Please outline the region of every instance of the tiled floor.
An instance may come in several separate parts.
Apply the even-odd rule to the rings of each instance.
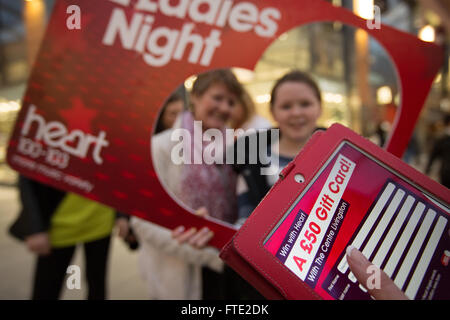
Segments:
[[[33,266],[34,266],[34,256],[26,250],[23,244],[9,236],[7,232],[8,228],[15,218],[19,209],[17,188],[0,186],[0,299],[28,299],[30,295]],[[115,237],[112,243],[110,255],[108,291],[108,297],[111,299],[146,299],[147,296],[145,287],[138,273],[137,266],[137,254],[129,250],[119,238]],[[70,290],[65,287],[62,295],[62,299],[83,299],[86,295],[86,285],[82,281],[80,289],[74,289]],[[81,248],[76,251],[73,264],[79,265],[83,273],[83,253]]]

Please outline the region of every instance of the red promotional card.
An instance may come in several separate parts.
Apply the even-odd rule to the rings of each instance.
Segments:
[[[265,243],[265,248],[277,257],[288,268],[325,298],[332,297],[336,299],[370,299],[363,286],[358,284],[356,278],[349,270],[344,249],[337,259],[338,250],[332,250],[336,241],[342,241],[355,246],[376,265],[381,267],[407,295],[411,299],[450,299],[447,289],[450,284],[450,276],[446,265],[441,262],[443,256],[448,255],[450,244],[448,207],[434,202],[417,189],[350,144],[344,143],[300,201],[292,208],[287,216]],[[434,289],[427,288],[431,283]]]
[[[450,191],[438,184],[344,127],[336,125],[307,145],[306,150],[298,156],[284,174],[283,179],[278,182],[254,212],[221,255],[227,262],[228,250],[235,250],[246,262],[246,268],[231,261],[231,265],[252,283],[252,275],[257,272],[279,292],[280,297],[292,299],[319,297],[325,299],[370,299],[368,292],[357,280],[349,268],[346,258],[346,247],[352,245],[360,250],[372,263],[381,268],[410,299],[449,299],[450,272],[448,266],[450,251]],[[258,280],[252,284],[268,297],[278,297],[268,290]],[[295,176],[300,174],[304,176],[305,182],[297,183]],[[248,265],[252,265],[253,271],[248,272]]]
[[[386,48],[393,60],[401,83],[402,101],[387,148],[396,155],[401,155],[406,146],[430,87],[442,60],[442,51],[435,45],[423,42],[412,36],[383,25],[378,29],[369,28],[366,20],[358,17],[349,11],[320,0],[234,0],[196,0],[192,1],[134,0],[78,0],[76,4],[81,11],[81,29],[70,30],[67,26],[72,1],[58,0],[29,81],[22,107],[9,146],[7,158],[10,166],[24,175],[63,190],[77,193],[129,213],[171,228],[181,225],[200,227],[206,224],[217,234],[210,243],[220,248],[235,233],[234,228],[216,220],[204,220],[195,216],[171,198],[162,186],[152,164],[150,140],[159,111],[165,100],[188,77],[214,68],[229,67],[253,68],[267,47],[283,33],[301,25],[321,21],[339,21],[365,30]]]

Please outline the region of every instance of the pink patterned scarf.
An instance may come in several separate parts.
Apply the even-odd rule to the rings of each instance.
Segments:
[[[206,164],[203,159],[202,164],[182,164],[179,192],[179,199],[191,208],[196,210],[202,207],[206,207],[211,217],[230,223],[234,223],[237,217],[236,180],[236,175],[231,166],[224,164]],[[191,158],[194,159],[194,152],[202,159],[203,151],[207,145],[221,142],[209,141],[202,141],[201,145],[194,145],[194,119],[191,112],[184,112],[181,116],[181,128],[188,130],[191,137]],[[216,148],[223,151],[222,156],[225,156],[225,141]],[[220,130],[225,140],[225,129],[221,128]]]

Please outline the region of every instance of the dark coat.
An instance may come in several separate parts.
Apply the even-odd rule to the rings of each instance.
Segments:
[[[20,175],[18,183],[19,190],[22,207],[18,218],[12,225],[9,230],[12,235],[20,240],[24,240],[27,236],[38,233],[48,231],[50,224],[51,217],[62,200],[66,193],[62,191],[40,183]]]
[[[10,234],[16,238],[23,241],[28,236],[42,232],[47,232],[50,228],[50,221],[57,208],[66,195],[66,192],[56,189],[25,177],[19,174],[18,185],[22,207],[18,217],[9,230]],[[138,243],[134,236],[132,228],[130,228],[129,233],[124,240],[132,250],[138,248]],[[117,218],[123,217],[129,219],[129,215],[116,211],[115,214]]]
[[[255,208],[270,189],[270,187],[265,176],[261,175],[261,168],[268,167],[268,165],[264,165],[259,157],[260,151],[260,140],[266,139],[267,142],[263,144],[269,151],[272,143],[271,130],[258,130],[255,134],[242,136],[234,143],[234,157],[233,168],[236,173],[242,175],[248,187],[249,200]],[[238,162],[239,152],[244,154],[243,164]],[[252,148],[250,144],[255,142],[253,141],[257,141],[256,148]],[[238,146],[245,146],[245,150],[238,150]],[[252,157],[255,157],[257,161],[253,164]],[[262,136],[262,133],[267,136],[268,137]]]
[[[271,187],[268,183],[266,176],[261,175],[261,168],[269,166],[261,163],[261,162],[258,156],[256,164],[250,163],[252,153],[260,154],[259,145],[262,133],[267,134],[267,147],[266,151],[270,149],[272,143],[271,130],[260,130],[256,132],[257,149],[250,147],[250,142],[256,138],[252,135],[244,136],[238,139],[244,139],[245,151],[245,161],[242,165],[237,163],[237,149],[238,141],[234,145],[234,161],[233,168],[237,173],[242,175],[248,187],[249,197],[253,206],[256,207],[268,192]],[[315,129],[314,133],[319,130],[327,130],[324,128],[320,127]],[[279,132],[280,136],[281,138],[281,132]],[[262,139],[265,139],[264,135]]]

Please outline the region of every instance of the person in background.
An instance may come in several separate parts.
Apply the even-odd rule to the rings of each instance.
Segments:
[[[225,128],[238,98],[242,93],[243,88],[231,71],[227,69],[219,69],[198,75],[190,93],[191,109],[179,115],[173,128],[164,131],[152,137],[152,149],[153,163],[160,180],[167,190],[185,205],[202,215],[207,212],[214,218],[231,223],[235,221],[237,212],[235,191],[236,177],[230,165],[209,164],[186,164],[176,165],[171,158],[172,148],[180,141],[172,141],[171,136],[175,129],[187,130],[194,138],[194,121],[201,121],[203,131],[210,129],[218,129],[224,134]],[[204,248],[203,243],[208,241],[212,236],[212,232],[205,228],[201,230],[178,228],[174,231],[174,239],[171,231],[152,223],[133,217],[131,223],[141,245],[140,258],[140,269],[149,289],[150,299],[219,299],[223,297],[221,272],[224,268],[215,248]],[[192,143],[191,153],[202,152],[204,145],[196,145]],[[222,143],[216,149],[225,150],[225,143],[213,141],[212,143]],[[192,245],[183,244],[187,238]]]
[[[24,241],[29,250],[37,255],[32,294],[32,300],[51,300],[59,298],[66,273],[75,251],[76,246],[82,244],[84,248],[85,258],[85,272],[88,288],[88,300],[102,300],[106,298],[106,277],[110,238],[115,221],[113,209],[75,194],[64,192],[19,175],[19,189],[22,208],[19,216],[10,229],[10,233],[15,237]],[[119,229],[123,223],[118,222]]]
[[[239,174],[237,187],[238,199],[238,225],[242,224],[256,207],[278,178],[279,173],[300,151],[314,132],[318,128],[317,121],[322,112],[321,101],[321,94],[318,86],[314,80],[308,75],[299,71],[291,71],[276,81],[271,93],[270,108],[271,113],[279,128],[279,142],[268,138],[267,152],[269,158],[277,157],[279,161],[270,161],[271,165],[278,163],[278,167],[273,168],[274,175],[261,175],[262,163],[249,164],[247,160],[245,164],[235,164],[234,168]]]
[[[237,189],[238,203],[238,218],[237,225],[241,226],[253,211],[278,178],[279,173],[300,151],[317,128],[317,121],[321,114],[321,94],[318,86],[310,76],[299,71],[292,71],[276,81],[271,93],[270,108],[271,113],[279,128],[279,141],[271,138],[269,130],[266,151],[272,167],[274,175],[261,175],[263,163],[252,164],[247,160],[244,165],[235,163],[234,167],[238,175]],[[229,272],[227,276],[232,287],[230,290],[241,299],[259,299],[257,292],[235,274]],[[252,137],[244,137],[247,145]],[[277,157],[277,161],[272,160]],[[274,167],[277,162],[278,166]],[[259,136],[257,132],[257,140]]]
[[[172,128],[178,116],[181,112],[185,110],[185,105],[184,98],[180,92],[174,92],[169,98],[164,105],[160,114],[154,133],[155,135],[165,130]]]
[[[403,159],[406,163],[411,164],[417,164],[418,162],[418,156],[420,155],[421,151],[420,144],[418,140],[416,131],[414,131],[411,137],[406,150],[403,156]]]
[[[441,184],[450,189],[450,114],[446,114],[444,121],[444,125],[445,125],[443,134],[435,143],[430,155],[429,160],[426,167],[426,173],[429,174],[432,166],[435,161],[439,159],[441,162],[439,173],[439,176]]]

